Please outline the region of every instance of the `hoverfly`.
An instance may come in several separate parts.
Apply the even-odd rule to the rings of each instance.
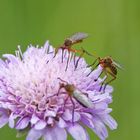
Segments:
[[[92,108],[94,107],[93,102],[87,97],[89,96],[87,96],[79,90],[72,84],[69,84],[69,83],[65,81],[60,78],[57,79],[61,80],[62,84],[61,82],[60,85],[57,96],[60,92],[60,91],[62,88],[65,89],[66,92],[68,96],[67,97],[64,102],[64,109],[66,104],[66,103],[68,100],[69,99],[70,99],[72,104],[73,104],[72,115],[72,124],[74,121],[74,114],[75,104],[73,98],[73,96],[75,100],[83,106],[87,108]]]
[[[103,91],[104,90],[105,91],[106,86],[110,83],[116,79],[117,73],[117,68],[122,69],[122,66],[121,66],[117,63],[109,56],[108,56],[104,58],[101,58],[99,57],[93,62],[94,63],[88,66],[92,66],[96,63],[97,59],[99,61],[97,65],[96,64],[95,69],[99,64],[103,69],[101,73],[98,77],[100,77],[100,75],[104,72],[107,77],[105,78],[104,83],[103,81],[99,91],[101,91],[103,84],[105,84]],[[107,79],[109,75],[113,78],[107,82],[106,83],[106,79]],[[94,68],[93,68],[89,74],[86,76],[88,76],[93,72]],[[95,79],[95,82],[97,79],[99,78]]]
[[[64,44],[59,47],[55,49],[55,53],[54,57],[55,57],[59,49],[63,50],[62,51],[62,62],[63,64],[64,50],[68,50],[68,54],[69,56],[68,57],[66,69],[67,69],[70,57],[70,52],[76,53],[79,52],[81,53],[80,57],[81,57],[85,54],[83,53],[87,53],[88,55],[87,51],[83,50],[85,49],[77,50],[72,48],[73,45],[79,43],[80,43],[89,36],[88,35],[87,33],[79,32],[77,33],[76,33],[69,37],[65,39]],[[72,56],[71,57],[72,59]]]

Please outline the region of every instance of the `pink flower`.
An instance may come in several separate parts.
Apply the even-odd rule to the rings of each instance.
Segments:
[[[44,46],[40,48],[31,46],[22,54],[21,50],[16,51],[16,55],[9,54],[5,54],[2,56],[6,59],[0,61],[0,128],[9,122],[9,127],[14,128],[18,131],[18,136],[23,133],[27,132],[26,140],[37,140],[41,138],[41,137],[45,140],[67,140],[67,132],[76,140],[89,140],[88,134],[85,128],[83,127],[84,125],[90,128],[98,135],[101,140],[105,140],[108,136],[106,125],[110,127],[112,130],[117,128],[117,124],[115,120],[108,114],[113,110],[107,107],[112,101],[112,96],[111,94],[113,90],[111,86],[107,86],[105,92],[99,90],[102,82],[105,79],[98,78],[102,71],[102,67],[100,66],[96,69],[88,76],[92,68],[88,68],[84,58],[81,58],[75,71],[74,57],[71,59],[66,70],[67,61],[68,57],[68,53],[65,49],[64,57],[64,61],[62,63],[62,55],[61,48],[54,58],[54,49],[47,41]],[[67,84],[61,80],[67,81],[66,82],[75,86],[76,90],[80,91],[82,96],[88,98],[87,102],[91,101],[94,107],[88,107],[82,104],[83,101],[79,102],[73,95],[69,96],[65,89],[63,87],[60,91],[58,95],[57,93],[60,88],[60,83]],[[70,98],[66,101],[67,96],[68,97],[71,97],[74,103],[74,107],[70,99]],[[73,114],[73,107],[75,112]],[[76,56],[76,61],[78,58]]]

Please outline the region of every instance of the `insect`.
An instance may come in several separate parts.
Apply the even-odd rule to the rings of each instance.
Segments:
[[[110,83],[116,79],[117,73],[117,68],[122,69],[122,67],[117,63],[109,56],[108,56],[104,58],[101,58],[99,57],[93,62],[94,63],[88,66],[92,66],[96,63],[97,59],[99,61],[97,65],[96,64],[95,69],[99,64],[103,69],[101,73],[98,77],[100,77],[103,72],[104,72],[107,77],[105,79],[102,83],[99,91],[101,91],[103,84],[105,84],[103,91],[104,90],[105,91],[106,86]],[[106,79],[107,79],[109,75],[113,78],[107,82],[106,83]],[[94,67],[89,74],[86,76],[89,76],[92,72],[94,69]],[[95,79],[95,82],[97,79],[99,78]]]
[[[81,53],[80,57],[84,55],[84,53],[87,53],[88,55],[87,51],[86,51],[83,49],[80,50],[74,49],[71,47],[75,44],[80,43],[89,36],[88,35],[87,33],[79,32],[77,33],[76,33],[69,37],[65,39],[64,44],[59,47],[55,49],[55,53],[54,57],[55,57],[59,49],[63,50],[62,51],[62,62],[63,64],[64,50],[68,50],[68,54],[69,56],[68,57],[66,69],[67,70],[68,65],[70,58],[70,52],[76,53],[79,52]],[[71,58],[73,57],[72,55]]]
[[[61,48],[63,52],[66,48],[69,52],[74,52],[74,53],[78,51],[79,50],[72,49],[72,45],[82,42],[84,39],[88,37],[88,34],[86,33],[85,33],[80,32],[76,33],[66,39],[65,40],[63,44],[64,45],[59,46],[61,47],[56,48],[55,52],[55,56],[56,54],[60,48]]]
[[[58,95],[63,87],[68,95],[64,102],[64,109],[66,104],[66,103],[68,100],[69,99],[70,99],[72,104],[73,104],[72,115],[72,124],[74,121],[74,114],[75,104],[73,98],[73,96],[76,100],[77,101],[83,106],[87,108],[93,108],[94,106],[92,102],[88,97],[89,96],[87,96],[79,90],[72,84],[70,84],[67,82],[59,78],[57,78],[63,82],[61,84],[60,82],[60,87],[58,91]]]

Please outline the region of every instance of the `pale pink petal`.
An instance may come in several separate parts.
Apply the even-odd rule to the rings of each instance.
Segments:
[[[59,118],[58,127],[63,128],[65,128],[67,125],[65,121],[61,118]]]
[[[42,136],[43,132],[38,130],[35,130],[33,127],[29,132],[26,138],[26,140],[37,140]]]
[[[46,126],[46,122],[43,120],[41,120],[36,123],[34,128],[37,130],[40,130],[45,128]]]
[[[30,119],[31,124],[33,124],[37,123],[38,120],[39,122],[39,118],[34,114],[33,113],[31,120]]]
[[[92,115],[91,115],[87,113],[83,113],[81,119],[82,122],[90,128],[93,129],[94,128],[94,124],[92,120],[93,119]]]
[[[15,123],[15,119],[19,116],[12,114],[14,113],[12,113],[9,118],[9,126],[10,128],[14,128]]]
[[[63,115],[63,119],[67,121],[71,120],[72,116],[71,112],[67,109],[66,109]]]
[[[71,126],[67,128],[67,130],[72,136],[75,140],[89,140],[89,139],[88,135],[86,131],[83,127],[78,124],[73,124],[75,125],[71,125]]]
[[[47,129],[46,133],[44,137],[44,140],[67,140],[67,134],[65,130],[65,129],[57,127],[55,127],[51,129]]]
[[[8,59],[12,64],[18,64],[19,61],[18,58],[11,54],[3,54],[3,57]]]
[[[4,115],[0,117],[0,128],[1,128],[8,123],[9,118]]]
[[[117,128],[117,123],[110,115],[106,115],[103,117],[102,118],[105,124],[109,126],[111,128],[109,129],[113,129],[112,130]]]
[[[50,117],[55,117],[56,116],[56,112],[48,110],[45,112],[45,116]]]
[[[64,113],[63,115],[63,119],[67,121],[71,121],[72,119],[72,112],[71,111],[67,109]],[[74,112],[74,120],[72,121],[76,122],[79,121],[81,116],[80,115],[78,112]]]
[[[93,120],[95,128],[94,126],[93,130],[98,136],[101,140],[105,140],[108,136],[108,132],[106,127],[105,126],[101,121],[102,120],[96,119],[97,120]]]
[[[16,129],[23,129],[27,127],[30,121],[30,118],[29,117],[26,117],[19,119],[17,123],[16,124]]]

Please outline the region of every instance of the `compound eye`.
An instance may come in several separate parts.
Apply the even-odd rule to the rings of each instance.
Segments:
[[[102,61],[105,63],[107,63],[107,60],[105,59]]]
[[[69,46],[72,45],[72,41],[70,39],[66,39],[64,43],[65,46]]]

